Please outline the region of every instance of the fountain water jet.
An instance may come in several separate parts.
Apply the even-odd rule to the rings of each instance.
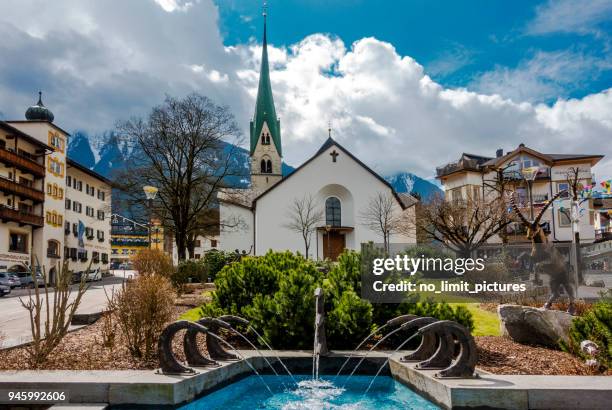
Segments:
[[[315,299],[315,317],[314,328],[315,330],[314,335],[313,358],[313,379],[317,380],[319,377],[319,364],[320,356],[328,353],[325,334],[324,320],[324,302],[323,293],[321,288],[316,288],[314,293]]]
[[[258,338],[267,348],[268,350],[274,354],[276,359],[279,361],[294,383],[295,384],[297,384],[297,382],[292,374],[285,364],[278,355],[275,354],[273,350],[264,337],[259,334],[255,328],[251,325],[250,324],[248,329],[252,331]]]
[[[368,393],[376,378],[380,373],[385,366],[386,365],[387,365],[392,354],[396,353],[410,341],[420,334],[416,333],[409,337],[396,348],[391,355],[389,355],[382,365],[379,368],[374,377],[371,381],[368,387],[364,393],[364,395]]]
[[[224,328],[233,332],[239,336],[249,344],[264,360],[276,376],[280,376],[270,362],[261,352],[246,336],[236,329],[232,327],[229,323],[219,318],[214,319],[218,324]],[[230,316],[221,316],[231,320],[238,317]],[[283,383],[282,384],[285,390],[287,390],[287,386]],[[239,322],[244,323],[243,320],[247,323],[246,319],[243,319]]]
[[[351,352],[338,371],[335,377],[338,377],[344,368],[348,363],[350,359],[354,357],[354,353],[368,340],[373,336],[381,331],[388,326],[400,324],[410,321],[418,317],[415,315],[408,314],[406,315],[401,315],[389,320],[382,326],[376,330],[371,333],[359,343],[357,347]]]
[[[396,333],[401,330],[404,330],[400,327],[390,332],[386,335],[367,351],[365,355],[364,355],[353,369],[345,381],[344,385],[342,386],[344,387],[348,381],[354,374],[357,369],[373,350],[385,340],[392,335]]]

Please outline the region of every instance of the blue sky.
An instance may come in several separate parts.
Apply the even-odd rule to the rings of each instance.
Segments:
[[[272,88],[281,125],[284,161],[297,167],[323,144],[331,121],[334,137],[376,171],[386,176],[407,170],[430,180],[435,175],[435,167],[456,159],[464,152],[493,156],[498,148],[513,150],[521,143],[546,153],[605,154],[605,158],[595,169],[596,178],[612,178],[612,0],[500,1],[455,1],[269,0],[269,46]],[[248,126],[253,114],[261,54],[262,2],[241,0],[2,0],[0,4],[0,119],[22,119],[27,107],[36,102],[38,89],[43,91],[43,102],[54,112],[57,124],[68,131],[84,130],[93,136],[114,129],[117,122],[135,116],[145,116],[168,95],[180,97],[195,91],[229,107],[242,131],[241,146],[247,146]]]
[[[411,56],[425,67],[425,72],[442,85],[449,87],[484,88],[477,80],[485,73],[501,69],[518,70],[540,53],[564,53],[574,59],[580,58],[602,60],[610,53],[609,35],[612,31],[612,19],[589,16],[576,27],[563,27],[571,24],[560,19],[558,27],[543,26],[549,21],[537,20],[554,6],[556,2],[525,0],[503,1],[472,0],[468,1],[414,0],[408,1],[323,0],[270,0],[268,6],[270,19],[269,36],[273,44],[292,44],[313,33],[327,33],[340,37],[347,45],[368,35],[393,44],[399,54]],[[546,80],[558,84],[548,92],[527,97],[533,101],[554,102],[557,98],[580,97],[608,88],[612,83],[612,66],[609,62],[602,68],[586,64],[567,67],[557,77]],[[261,37],[261,3],[244,0],[216,0],[220,13],[220,28],[225,45],[243,44]],[[580,1],[575,1],[576,9],[581,8]]]

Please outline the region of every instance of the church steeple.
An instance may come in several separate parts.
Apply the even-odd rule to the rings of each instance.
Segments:
[[[250,148],[251,156],[255,152],[264,124],[266,124],[270,135],[279,156],[282,156],[280,122],[277,118],[274,103],[270,79],[267,45],[267,11],[264,3],[263,19],[264,17],[263,39],[263,43],[261,65],[259,83],[254,116],[250,126]]]

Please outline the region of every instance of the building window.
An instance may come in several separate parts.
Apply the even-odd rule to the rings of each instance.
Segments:
[[[59,161],[59,160],[50,157],[48,160],[48,168],[49,172],[56,176],[63,177],[64,175],[64,164]]]
[[[101,259],[103,264],[107,264],[108,262],[108,254],[106,253],[102,253],[101,255]]]
[[[78,202],[74,201],[73,202],[73,211],[78,213],[82,213],[82,204]]]
[[[65,227],[65,235],[66,235],[70,234],[71,230],[71,226],[69,222],[67,220],[65,223],[64,229]]]
[[[566,191],[561,195],[558,198],[565,199],[569,198],[570,195],[569,190],[569,184],[565,182],[563,182],[557,184],[557,192],[559,192]]]
[[[211,246],[212,248],[216,248],[217,246],[217,240],[211,240],[210,243],[211,241]]]
[[[60,244],[58,241],[54,240],[49,240],[48,243],[47,252],[47,256],[49,257],[56,258],[60,258]]]
[[[73,223],[72,226],[72,231],[74,236],[77,237],[78,235],[78,225],[77,223]]]
[[[23,233],[10,232],[9,241],[9,251],[12,252],[27,253],[27,249],[28,235]]]
[[[194,255],[195,259],[200,259],[201,255],[200,254],[196,254]]]
[[[78,181],[78,183],[76,183],[76,187],[75,188],[80,191],[82,192],[82,190],[83,186],[82,181]]]
[[[69,199],[65,199],[65,209],[70,210],[72,206],[71,200]]]
[[[59,134],[59,133],[53,131],[49,131],[48,135],[48,139],[49,145],[57,149],[61,152],[64,152],[64,140]]]
[[[92,261],[95,263],[99,263],[99,252],[92,252]]]
[[[97,213],[97,219],[99,220],[103,220],[105,219],[105,215],[104,211],[98,210]]]
[[[71,176],[67,175],[66,178],[66,186],[69,187],[72,185],[72,180]]]
[[[98,230],[97,231],[97,237],[98,241],[103,242],[104,240],[104,231]]]
[[[262,145],[270,145],[270,134],[268,133],[263,133],[262,136]]]
[[[102,200],[103,202],[105,199],[105,192],[99,189],[98,188],[98,193],[97,195],[98,199]]]
[[[87,206],[86,207],[86,215],[92,217],[94,216],[94,211],[93,207]]]
[[[270,159],[262,159],[261,162],[260,166],[261,170],[261,173],[272,173],[272,163]]]
[[[558,212],[559,218],[559,226],[562,227],[567,227],[571,226],[571,221],[567,212],[559,210]]]
[[[341,204],[339,199],[335,197],[329,197],[326,201],[325,205],[326,213],[326,225],[333,226],[341,226]]]
[[[88,257],[88,252],[85,250],[83,250],[79,252],[78,251],[77,258],[82,261],[86,261]]]
[[[194,243],[194,247],[201,247],[201,241],[199,240],[195,240]]]

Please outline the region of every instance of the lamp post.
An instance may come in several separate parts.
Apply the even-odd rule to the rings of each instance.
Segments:
[[[147,185],[142,188],[144,192],[147,200],[147,206],[149,215],[148,216],[147,226],[148,228],[148,235],[149,249],[153,248],[152,247],[151,239],[152,217],[152,203],[156,196],[158,191],[157,187]]]
[[[539,167],[529,167],[521,169],[521,174],[527,183],[530,209],[530,223],[533,223],[534,219],[533,199],[532,190],[534,181],[539,171]],[[539,285],[540,281],[539,272],[535,269],[534,275],[534,279],[535,283]]]
[[[521,174],[527,183],[528,187],[528,192],[530,207],[530,221],[533,222],[534,220],[533,197],[532,193],[533,183],[539,171],[539,167],[530,167],[521,169]]]

